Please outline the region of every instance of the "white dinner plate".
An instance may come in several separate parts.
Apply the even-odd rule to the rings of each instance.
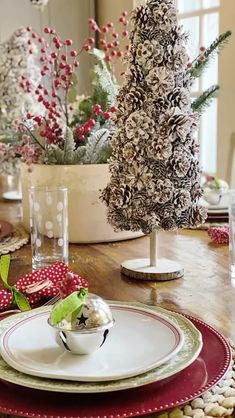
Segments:
[[[89,355],[74,355],[64,350],[57,345],[47,321],[49,314],[49,310],[38,313],[34,313],[30,316],[19,321],[4,332],[1,337],[0,346],[1,355],[8,364],[17,370],[27,374],[48,378],[89,382],[116,380],[126,378],[137,375],[157,367],[170,360],[182,348],[184,337],[180,327],[159,313],[146,308],[116,305],[111,307],[115,323],[105,344],[97,351]]]
[[[2,380],[16,384],[25,387],[47,391],[67,393],[99,393],[117,391],[143,386],[148,384],[168,378],[174,375],[187,367],[196,359],[200,352],[202,347],[202,338],[200,333],[196,327],[186,318],[179,314],[171,312],[156,306],[149,306],[148,309],[152,312],[157,312],[172,321],[183,331],[184,339],[183,345],[179,352],[167,362],[160,366],[142,374],[135,376],[123,379],[105,382],[88,382],[61,380],[37,377],[20,372],[11,367],[0,357],[0,375]],[[29,311],[14,315],[4,320],[0,321],[0,332],[3,332],[16,324],[23,319],[30,317],[36,313],[46,312],[47,307],[36,308],[33,312]],[[123,306],[140,307],[145,310],[145,306],[137,303],[125,303],[112,301],[111,306]]]

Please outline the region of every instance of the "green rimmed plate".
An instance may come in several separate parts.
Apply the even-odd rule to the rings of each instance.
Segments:
[[[51,391],[71,393],[95,393],[115,391],[127,389],[141,386],[161,380],[174,375],[188,366],[196,359],[202,348],[202,339],[200,333],[189,320],[179,314],[170,312],[161,308],[142,305],[142,304],[114,302],[110,302],[111,308],[117,306],[127,307],[134,306],[141,307],[147,311],[152,311],[157,312],[173,322],[180,328],[184,336],[184,341],[183,346],[179,352],[169,362],[140,375],[120,380],[105,382],[79,382],[48,379],[31,376],[17,371],[9,366],[1,357],[0,361],[0,373],[1,379],[13,383],[30,388]],[[33,316],[37,313],[48,311],[48,307],[44,307],[28,312],[19,314],[4,320],[0,323],[0,332],[4,331],[23,319]]]

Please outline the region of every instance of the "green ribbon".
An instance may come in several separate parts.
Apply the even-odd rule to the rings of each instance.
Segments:
[[[10,264],[10,255],[6,254],[8,255],[5,255],[1,256],[0,261],[0,276],[4,285],[5,288],[9,290],[12,294],[13,299],[13,303],[14,303],[18,306],[21,311],[26,311],[31,309],[30,305],[27,299],[24,295],[24,294],[19,291],[13,286],[9,285],[8,281],[8,277]]]
[[[55,326],[57,325],[64,319],[68,316],[71,315],[73,321],[79,313],[81,310],[85,300],[88,293],[88,289],[84,288],[81,288],[80,291],[74,292],[53,306],[51,313],[50,318],[51,325]]]

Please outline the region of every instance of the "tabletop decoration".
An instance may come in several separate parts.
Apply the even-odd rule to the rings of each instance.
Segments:
[[[94,352],[104,344],[107,338],[110,329],[114,324],[114,322],[111,311],[107,303],[101,297],[88,293],[88,282],[84,279],[69,272],[63,281],[58,283],[62,300],[58,301],[52,308],[49,315],[48,323],[51,327],[55,339],[59,346],[68,351],[74,354],[89,354]]]
[[[214,205],[218,205],[220,204],[223,197],[223,196],[227,195],[229,191],[229,187],[228,183],[221,179],[220,179],[215,175],[207,174],[207,172],[204,176],[203,186],[204,192],[203,199],[208,203],[213,206]]]
[[[132,18],[133,27],[130,37],[131,44],[129,51],[126,80],[117,97],[116,131],[112,139],[113,152],[110,162],[111,181],[103,192],[102,197],[108,208],[108,221],[117,230],[141,230],[146,234],[151,234],[150,260],[131,260],[123,263],[122,270],[125,274],[135,278],[161,280],[177,278],[183,276],[183,269],[179,264],[171,261],[156,259],[156,229],[171,230],[190,227],[204,223],[206,216],[206,209],[198,203],[203,191],[200,185],[200,171],[198,157],[199,144],[195,136],[200,115],[191,108],[190,90],[194,77],[185,46],[186,36],[177,22],[177,11],[173,0],[164,3],[154,0],[149,0],[145,6],[141,6],[134,11]]]
[[[216,244],[229,244],[229,226],[213,226],[208,228],[208,234],[212,241],[213,242]]]

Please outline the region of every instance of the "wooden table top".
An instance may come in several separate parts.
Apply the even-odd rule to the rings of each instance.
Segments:
[[[147,282],[130,279],[120,273],[120,263],[127,259],[149,257],[149,238],[145,237],[121,242],[102,244],[78,245],[70,244],[70,266],[73,271],[88,279],[90,284],[90,291],[110,300],[135,301],[150,305],[158,305],[165,308],[170,308],[180,312],[189,313],[204,320],[235,341],[235,280],[231,280],[229,270],[228,246],[211,244],[206,231],[185,230],[180,232],[160,232],[158,238],[158,257],[166,257],[181,263],[185,270],[184,278],[166,282]],[[29,244],[11,254],[12,259],[10,273],[10,280],[13,284],[18,277],[31,271],[31,248]],[[0,219],[15,223],[20,221],[22,213],[21,204],[0,201]]]

